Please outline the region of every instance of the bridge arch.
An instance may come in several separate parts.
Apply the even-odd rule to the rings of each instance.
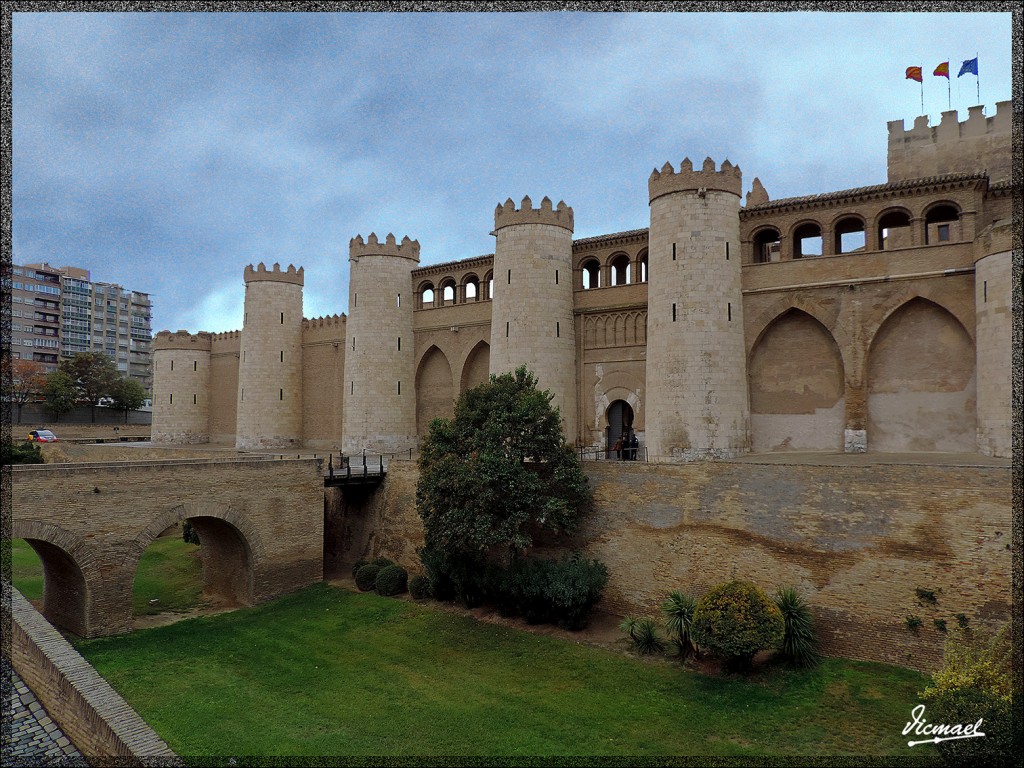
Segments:
[[[93,560],[84,541],[80,538],[56,525],[35,520],[12,520],[11,539],[24,539],[38,555],[43,567],[43,614],[50,623],[83,637],[89,636],[91,596],[99,575],[90,565]]]
[[[253,605],[256,601],[255,579],[254,574],[265,554],[265,547],[258,533],[246,517],[230,506],[224,507],[208,501],[200,500],[178,504],[156,516],[132,542],[122,564],[126,572],[134,579],[141,556],[153,541],[168,527],[187,521],[191,523],[201,541],[203,593],[205,597],[227,605]]]

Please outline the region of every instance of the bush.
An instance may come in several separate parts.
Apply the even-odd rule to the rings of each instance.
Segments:
[[[419,551],[420,558],[432,586],[435,598],[442,601],[451,601],[458,600],[467,608],[476,607],[482,602],[486,593],[485,585],[488,568],[482,556],[472,557],[460,554],[450,555],[437,549],[426,547]]]
[[[377,557],[369,563],[377,566],[382,569],[396,564],[393,561],[387,558],[383,557]]]
[[[714,587],[698,603],[694,612],[693,637],[697,643],[723,656],[733,665],[741,669],[748,669],[755,654],[761,650],[776,648],[782,643],[785,633],[785,622],[777,605],[757,586],[748,582],[734,581]]]
[[[353,565],[351,573],[354,580],[356,575],[360,569],[366,565],[370,565],[370,561],[366,560],[360,559]]]
[[[594,605],[599,601],[608,579],[608,569],[597,560],[585,561],[579,551],[557,561],[551,560],[515,559],[508,569],[493,578],[495,596],[501,612],[507,615],[521,614],[529,623],[557,623],[560,627],[574,631],[585,628]]]
[[[783,587],[777,591],[774,599],[783,617],[785,625],[785,632],[780,650],[784,658],[795,666],[810,667],[817,665],[820,661],[817,636],[809,607],[794,587]]]
[[[429,578],[422,575],[416,575],[409,581],[409,591],[414,600],[428,599],[433,597],[433,589]]]
[[[393,596],[407,592],[408,575],[405,569],[398,565],[393,564],[382,568],[378,572],[374,583],[377,593],[383,596]]]
[[[202,544],[194,527],[189,520],[183,521],[182,530],[182,538],[185,543],[189,543],[197,545]]]
[[[961,766],[1014,765],[1011,758],[1014,753],[1014,727],[1018,728],[1016,739],[1019,744],[1021,723],[1014,722],[1012,702],[986,690],[975,688],[953,688],[945,691],[929,699],[925,715],[928,723],[957,724],[972,724],[982,720],[982,725],[978,730],[986,735],[982,737],[942,741],[936,745],[946,764]],[[924,737],[910,733],[907,738],[913,741]]]
[[[677,655],[684,661],[692,653],[696,652],[692,637],[692,626],[696,603],[695,598],[674,590],[661,606],[669,636]]]
[[[376,579],[381,569],[376,564],[368,564],[361,567],[356,573],[355,580],[358,588],[362,591],[369,591],[375,588]]]
[[[40,464],[45,463],[42,457],[40,447],[26,441],[20,444],[8,443],[3,444],[2,451],[2,458],[3,464]]]
[[[641,654],[646,655],[664,651],[664,643],[658,635],[656,626],[653,620],[645,618],[626,617],[619,627],[628,633],[635,649]]]

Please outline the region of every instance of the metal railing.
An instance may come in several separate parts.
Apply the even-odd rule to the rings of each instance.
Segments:
[[[627,448],[616,451],[599,447],[579,447],[579,457],[581,461],[593,461],[626,462],[637,461],[646,463],[649,461],[648,450],[646,446],[640,446],[636,449]]]

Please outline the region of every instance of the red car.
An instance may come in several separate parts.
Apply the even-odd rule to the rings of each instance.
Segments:
[[[27,440],[31,442],[59,442],[57,437],[51,430],[34,430],[29,433]]]

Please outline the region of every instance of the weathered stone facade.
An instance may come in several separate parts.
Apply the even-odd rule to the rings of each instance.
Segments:
[[[652,174],[650,227],[571,241],[572,211],[567,207],[498,205],[496,254],[416,268],[414,259],[368,258],[351,272],[349,314],[303,321],[286,340],[261,340],[255,330],[212,335],[208,396],[208,439],[246,446],[273,437],[318,448],[399,452],[424,435],[431,418],[450,415],[457,395],[495,372],[526,363],[561,406],[568,441],[603,452],[631,428],[649,460],[670,462],[755,452],[796,450],[977,452],[1010,456],[1010,332],[1013,284],[1011,274],[1010,102],[1001,102],[989,119],[976,107],[962,124],[949,112],[934,129],[921,117],[908,132],[900,122],[889,124],[889,183],[774,201],[758,178],[740,208],[741,172],[730,164]],[[246,363],[250,343],[279,368],[281,355],[299,367],[288,387],[275,383],[276,369],[261,374],[269,400],[295,390],[290,405],[267,404],[288,413],[289,427],[256,424],[256,412],[243,412],[241,390],[252,398]],[[185,383],[159,382],[172,352],[162,331],[155,350],[159,391],[192,400]],[[344,360],[367,333],[381,359]],[[169,423],[191,418],[190,434],[203,435],[199,411],[168,414]],[[291,284],[287,310],[293,315],[302,287]],[[169,404],[157,397],[153,418],[158,425]],[[385,323],[374,316],[375,295],[388,310]],[[281,312],[277,298],[267,296],[268,312]],[[365,399],[348,403],[357,389]]]

